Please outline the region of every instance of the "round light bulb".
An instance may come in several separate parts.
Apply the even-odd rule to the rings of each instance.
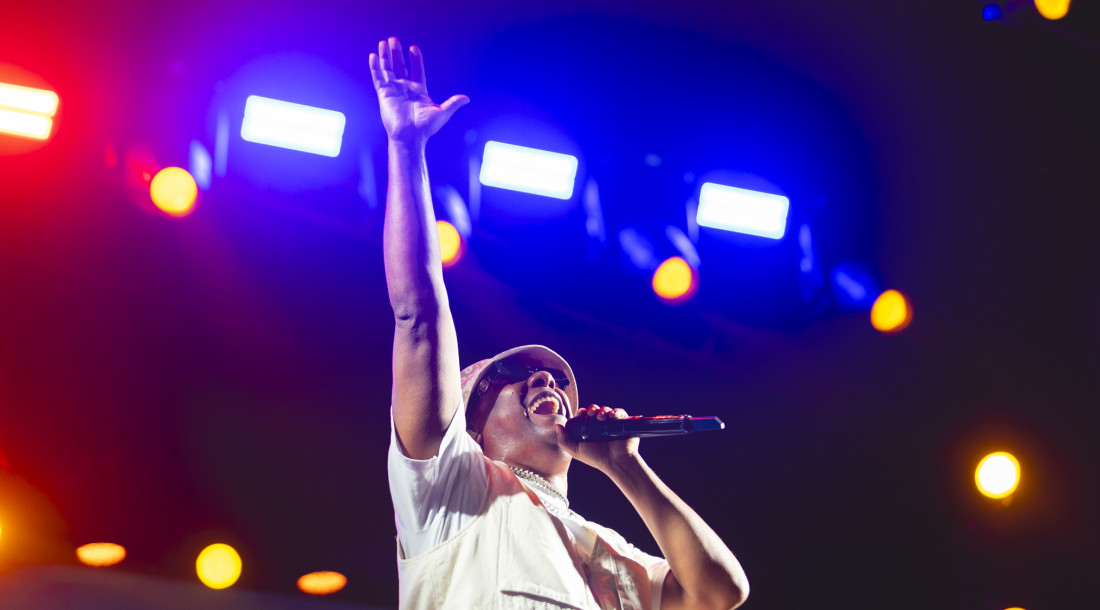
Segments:
[[[217,543],[208,546],[200,553],[196,561],[196,572],[201,582],[208,587],[214,589],[224,589],[233,585],[239,578],[242,568],[242,562],[240,556],[234,548],[225,544]]]
[[[876,298],[871,311],[871,323],[875,329],[885,333],[896,333],[905,329],[910,323],[912,316],[912,310],[906,297],[898,291],[890,289],[885,291]]]
[[[1035,5],[1039,13],[1045,18],[1051,20],[1057,20],[1066,16],[1070,7],[1071,0],[1035,0]]]
[[[160,210],[173,217],[182,217],[192,213],[198,194],[197,185],[193,177],[184,169],[177,167],[170,167],[160,170],[152,179],[150,185],[150,195],[154,204]]]
[[[1011,454],[1006,452],[994,452],[984,457],[979,463],[975,472],[975,479],[978,489],[983,495],[995,499],[1004,498],[1014,493],[1019,483],[1020,477],[1019,461]]]
[[[455,227],[447,221],[438,220],[437,225],[442,263],[445,268],[455,265],[461,258],[464,251],[464,242],[461,236]]]
[[[683,258],[676,256],[665,260],[658,267],[652,277],[652,287],[657,296],[666,302],[677,303],[688,299],[695,291],[697,284],[697,273]]]

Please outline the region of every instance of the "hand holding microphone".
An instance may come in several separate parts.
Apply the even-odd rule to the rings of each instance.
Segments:
[[[724,429],[724,424],[718,417],[694,417],[690,415],[640,416],[600,419],[583,410],[580,415],[567,421],[564,427],[568,437],[575,442],[606,442],[620,439],[679,435],[700,431]]]
[[[593,405],[578,410],[577,415],[558,427],[558,445],[574,458],[615,478],[615,472],[625,463],[623,459],[633,456],[640,461],[638,453],[639,437],[678,435],[698,430],[721,429],[725,426],[721,421],[714,417],[698,418],[687,416],[643,417],[631,417],[622,409]]]

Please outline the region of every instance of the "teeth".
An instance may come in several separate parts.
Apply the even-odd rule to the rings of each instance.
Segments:
[[[554,398],[549,396],[538,399],[532,406],[531,410],[536,411],[544,403],[549,402],[553,409],[553,414],[558,414],[560,410],[560,405],[558,401]]]

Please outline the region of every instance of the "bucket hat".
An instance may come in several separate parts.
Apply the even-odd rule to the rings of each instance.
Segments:
[[[575,377],[571,368],[564,358],[549,348],[541,345],[524,345],[507,350],[487,359],[481,360],[466,367],[460,373],[461,386],[464,408],[469,409],[472,397],[477,387],[490,371],[493,364],[507,359],[514,358],[521,360],[524,364],[562,370],[569,381],[568,385],[561,389],[570,402],[571,415],[579,408],[577,388]]]

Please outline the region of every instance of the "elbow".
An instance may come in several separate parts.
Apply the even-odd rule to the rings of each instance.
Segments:
[[[732,575],[727,587],[727,597],[721,608],[731,610],[740,606],[747,601],[749,594],[749,583],[743,570],[738,569],[736,574]]]
[[[400,327],[410,327],[415,328],[439,319],[442,308],[437,299],[424,297],[419,295],[396,296],[391,294],[391,307],[394,313],[396,324]]]
[[[749,586],[747,580],[743,578],[741,580],[733,589],[727,603],[727,604],[722,607],[731,610],[740,606],[747,601],[749,594]]]
[[[744,604],[749,595],[749,584],[743,572],[734,575],[720,587],[712,589],[706,602],[697,606],[709,610],[731,610]]]
[[[416,326],[426,322],[430,323],[441,318],[448,308],[446,291],[441,282],[432,281],[429,274],[417,280],[400,281],[392,279],[387,280],[389,301],[399,326]]]
[[[666,595],[679,600],[677,606],[702,610],[731,610],[744,604],[749,595],[749,582],[741,566],[731,557],[731,563],[724,565],[721,569],[698,575],[689,587],[685,587],[673,572],[669,572],[664,591]]]

